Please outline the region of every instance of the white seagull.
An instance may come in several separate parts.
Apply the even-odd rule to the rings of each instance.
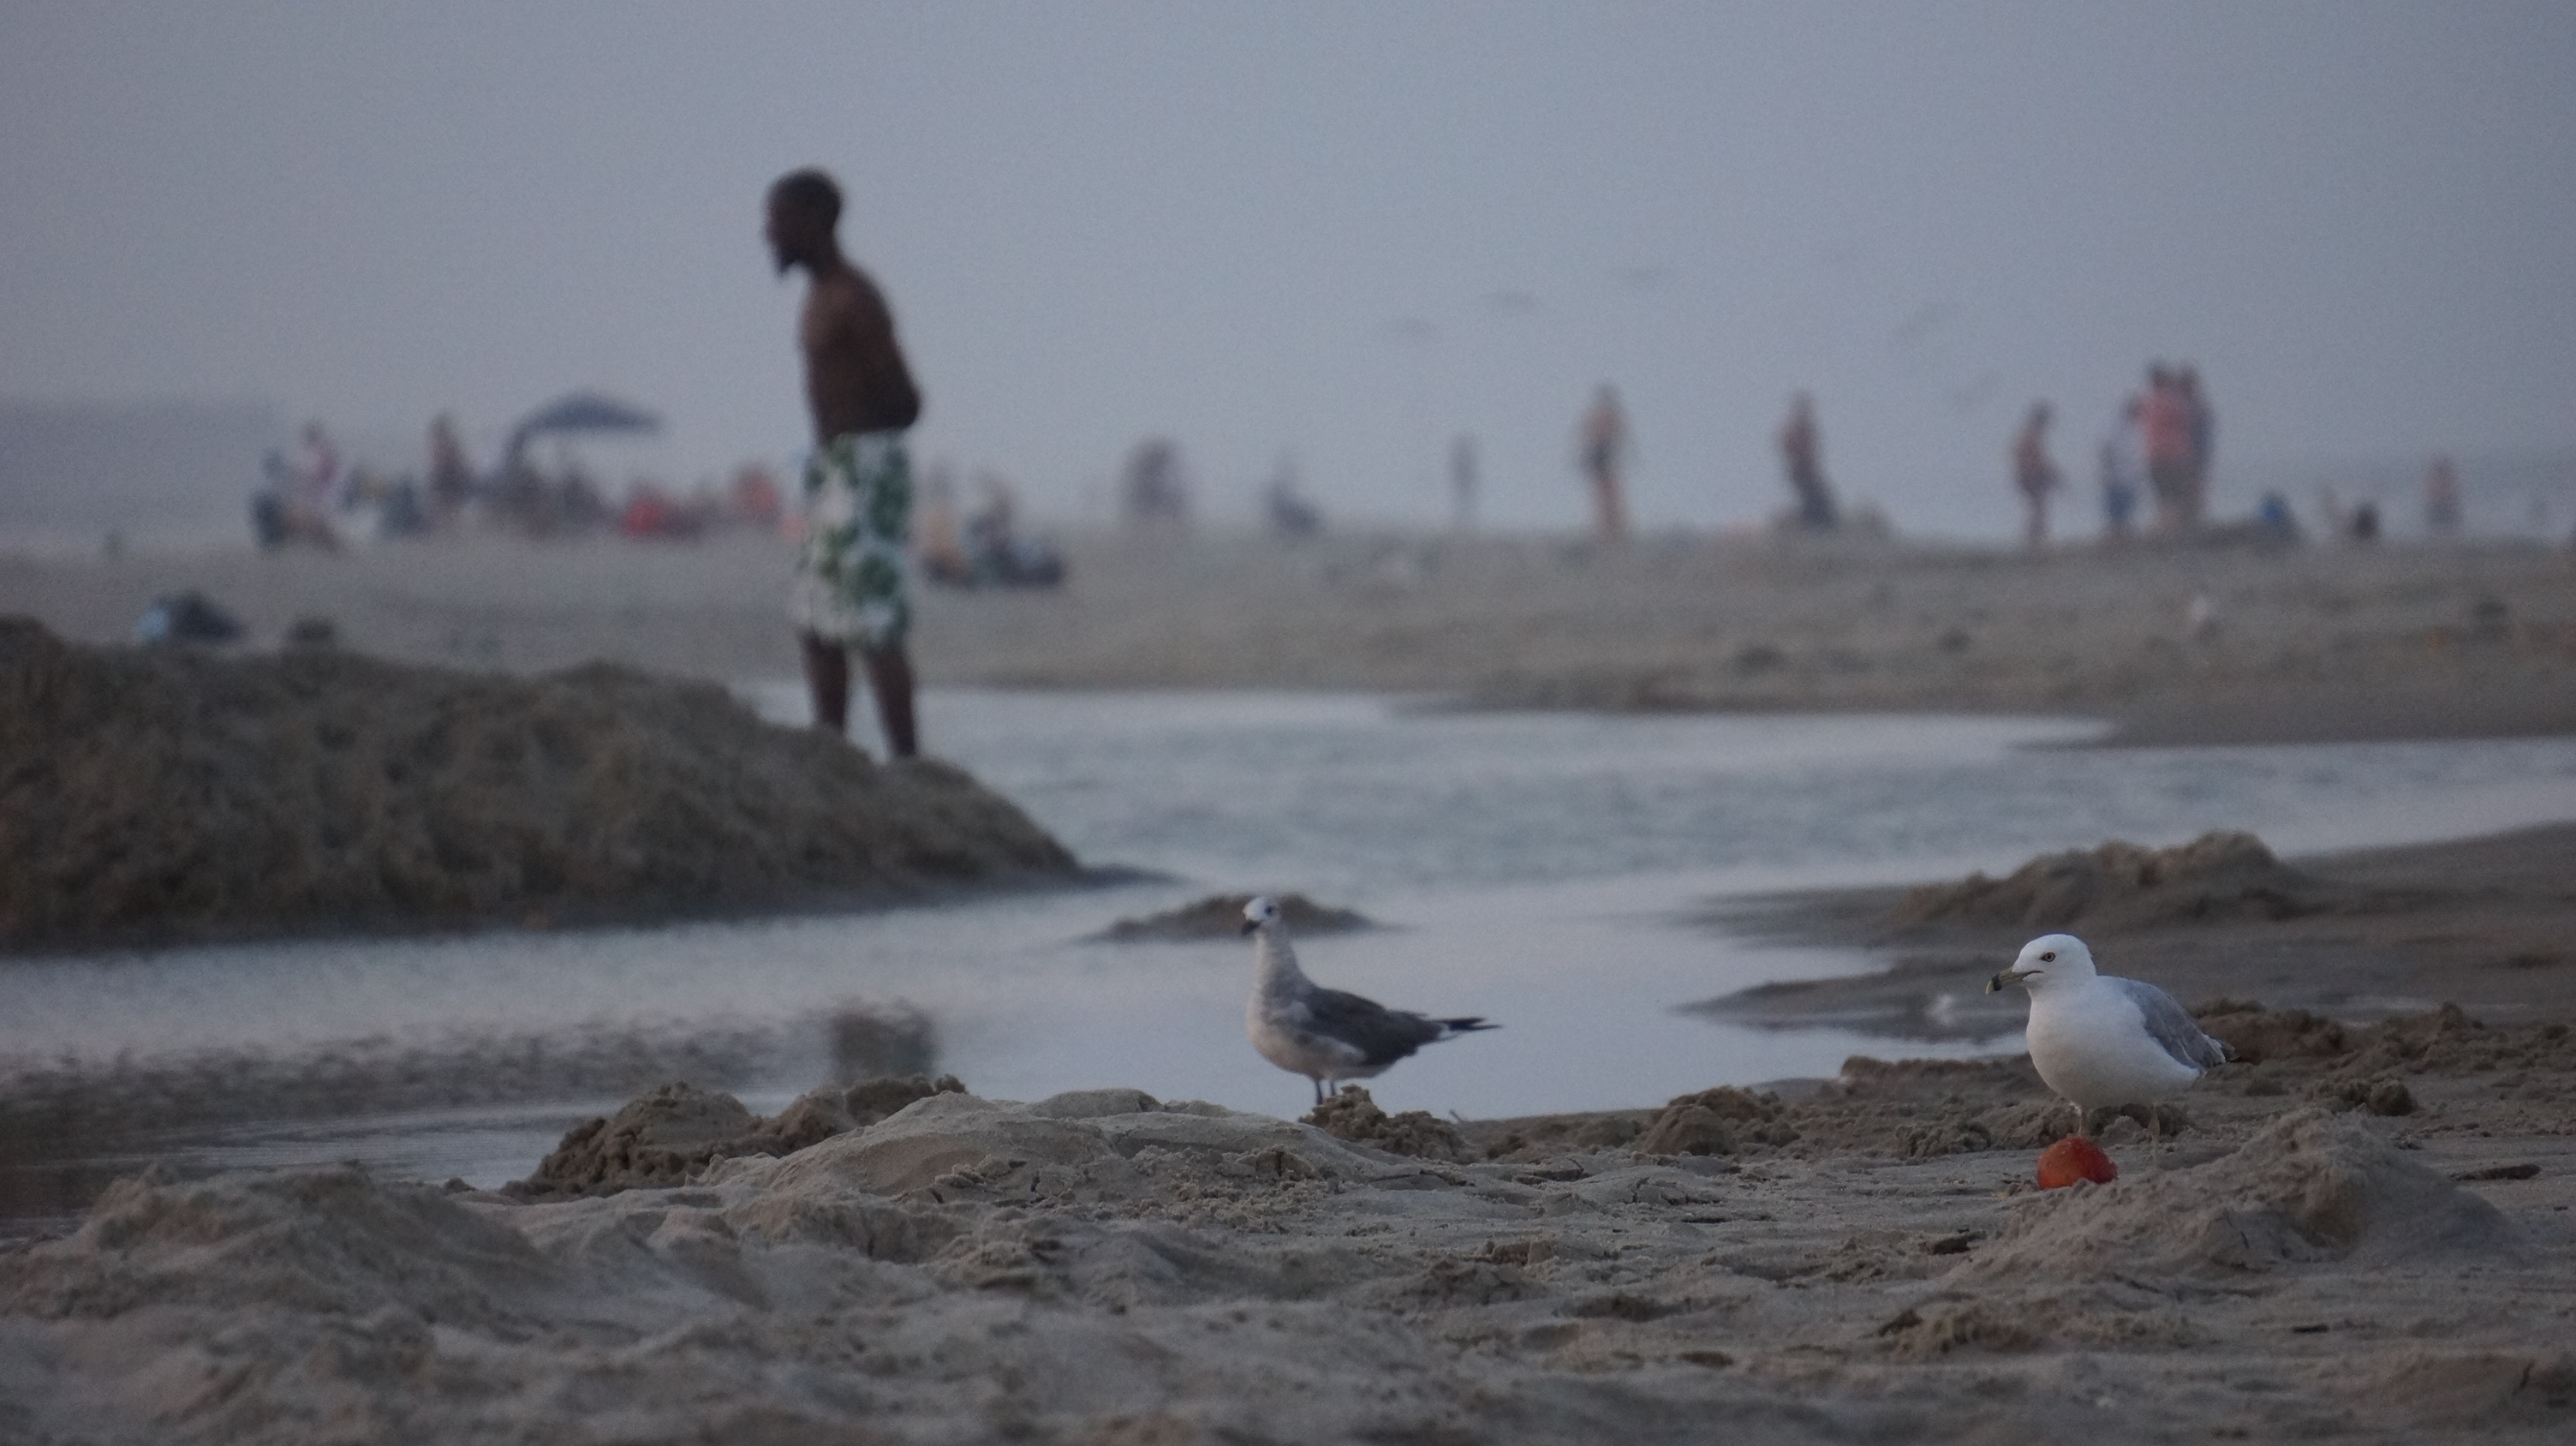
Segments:
[[[1327,1098],[1327,1082],[1375,1077],[1425,1044],[1495,1027],[1476,1017],[1436,1019],[1386,1008],[1361,996],[1316,986],[1300,970],[1276,901],[1264,895],[1248,902],[1242,932],[1256,936],[1257,981],[1247,1007],[1247,1032],[1256,1049],[1274,1065],[1313,1080],[1319,1105]]]
[[[2044,1083],[2078,1109],[2077,1133],[2083,1133],[2085,1114],[2090,1110],[2148,1103],[2182,1092],[2208,1070],[2227,1061],[2227,1047],[2201,1030],[2188,1012],[2166,991],[2142,981],[2099,974],[2087,945],[2070,934],[2050,934],[2025,944],[2013,967],[1994,975],[1986,987],[1989,994],[2017,984],[2027,988],[2031,1000],[2027,1030],[2029,1056]]]

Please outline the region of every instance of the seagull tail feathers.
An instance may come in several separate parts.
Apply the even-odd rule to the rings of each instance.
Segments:
[[[1495,1029],[1500,1026],[1486,1022],[1482,1017],[1459,1017],[1439,1019],[1432,1021],[1442,1026],[1447,1034],[1460,1034],[1474,1031]]]

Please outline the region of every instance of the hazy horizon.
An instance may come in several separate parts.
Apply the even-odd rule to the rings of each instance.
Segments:
[[[598,387],[663,411],[672,431],[636,459],[683,486],[746,459],[786,460],[806,439],[788,330],[800,283],[775,277],[757,237],[761,189],[790,166],[823,163],[850,191],[845,244],[885,285],[929,400],[917,455],[1011,475],[1040,512],[1075,516],[1142,436],[1177,438],[1216,518],[1237,517],[1285,451],[1336,519],[1429,523],[1444,515],[1448,438],[1479,436],[1490,521],[1515,528],[1578,525],[1571,429],[1596,384],[1619,386],[1637,434],[1636,513],[1648,529],[1753,522],[1786,500],[1771,437],[1793,390],[1817,393],[1830,475],[1911,532],[2000,538],[2016,523],[2002,459],[2030,400],[2057,403],[2057,454],[2087,519],[2094,439],[2150,358],[2196,362],[2218,407],[2221,507],[2242,511],[2253,480],[2346,462],[2576,453],[2576,8],[2556,4],[1874,8],[1870,7],[831,7],[18,5],[0,23],[0,397],[39,403],[185,397],[322,417],[386,466],[415,466],[428,418],[452,408],[486,450],[511,419],[566,389]]]

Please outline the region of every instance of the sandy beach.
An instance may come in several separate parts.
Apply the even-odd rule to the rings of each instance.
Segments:
[[[0,5],[0,1446],[2196,1446],[2213,1442],[2576,1444],[2576,3],[2309,5],[677,5]]]
[[[675,1186],[533,1202],[332,1168],[189,1182],[151,1173],[116,1185],[74,1235],[0,1251],[0,1421],[14,1438],[53,1441],[479,1439],[976,1441],[1706,1440],[1714,1420],[1755,1441],[2328,1439],[2562,1441],[2576,1412],[2576,1362],[2567,1327],[2576,1157],[2564,1133],[2576,1059],[2565,1025],[2488,1027],[2451,1010],[2391,1020],[2322,1048],[2228,1066],[2163,1121],[2169,1142],[2151,1153],[2134,1119],[2103,1130],[2122,1178],[2043,1194],[2028,1187],[2037,1147],[2068,1126],[2022,1064],[1848,1065],[1840,1079],[1775,1091],[1713,1090],[1654,1111],[1381,1130],[1404,1154],[1281,1120],[1103,1088],[1021,1105],[947,1091],[783,1154],[714,1159]],[[770,1122],[773,1150],[848,1122],[835,1089]],[[700,1106],[661,1139],[616,1134],[620,1159],[653,1183]]]
[[[1871,949],[1879,973],[1755,989],[1698,1006],[1781,1028],[1858,1023],[1887,1044],[1838,1074],[1580,1115],[1389,1119],[1351,1099],[1308,1124],[1106,1087],[1020,1103],[940,1087],[888,1114],[882,1087],[836,1080],[768,1121],[708,1098],[575,1131],[581,1186],[501,1192],[328,1169],[126,1179],[70,1233],[0,1246],[0,1438],[71,1442],[397,1439],[1195,1442],[1582,1440],[1876,1440],[2564,1439],[2576,1421],[2576,1208],[2573,828],[2559,826],[2458,843],[2283,861],[2252,842],[2044,858],[2012,876],[1733,902],[1708,928]],[[1112,538],[1079,542],[1064,595],[931,594],[919,642],[926,675],[947,684],[1374,689],[1481,707],[2026,711],[2102,717],[2130,744],[2497,736],[2576,729],[2576,568],[2543,551],[2004,553],[1673,540],[1602,554],[1570,543],[1349,539],[1298,549],[1215,539],[1164,552]],[[0,603],[76,640],[113,641],[154,593],[198,587],[272,639],[301,615],[331,618],[345,648],[398,660],[538,674],[601,658],[727,683],[789,675],[774,544],[740,537],[695,548],[465,546],[326,556],[0,563]],[[2033,1163],[2073,1122],[2020,1059],[1904,1062],[1907,1040],[2010,1039],[2022,1001],[1978,989],[2023,937],[2060,926],[2086,935],[2109,969],[2165,984],[2240,1053],[2164,1113],[2095,1120],[2120,1179],[2041,1193]]]
[[[2576,560],[2557,550],[2502,544],[2434,548],[2066,547],[2034,558],[2004,549],[1758,538],[1648,538],[1611,550],[1573,539],[1333,536],[1297,546],[1249,536],[1167,540],[1078,533],[1065,539],[1072,580],[1062,592],[922,591],[916,659],[934,685],[1375,689],[1483,705],[1637,709],[1957,711],[2073,714],[2114,720],[2126,742],[2178,744],[2576,732]],[[600,659],[724,683],[793,676],[797,663],[781,610],[788,553],[776,539],[736,533],[696,545],[594,540],[550,546],[490,537],[326,555],[226,553],[79,561],[0,557],[0,613],[27,613],[73,641],[120,641],[155,596],[194,587],[241,616],[256,639],[275,642],[299,616],[329,618],[345,647],[395,660],[543,673]]]

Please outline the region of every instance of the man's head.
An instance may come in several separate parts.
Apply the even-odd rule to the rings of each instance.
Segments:
[[[804,168],[785,175],[773,184],[767,196],[765,235],[781,273],[797,265],[811,267],[837,252],[835,232],[842,205],[840,189],[828,174],[818,168]]]

